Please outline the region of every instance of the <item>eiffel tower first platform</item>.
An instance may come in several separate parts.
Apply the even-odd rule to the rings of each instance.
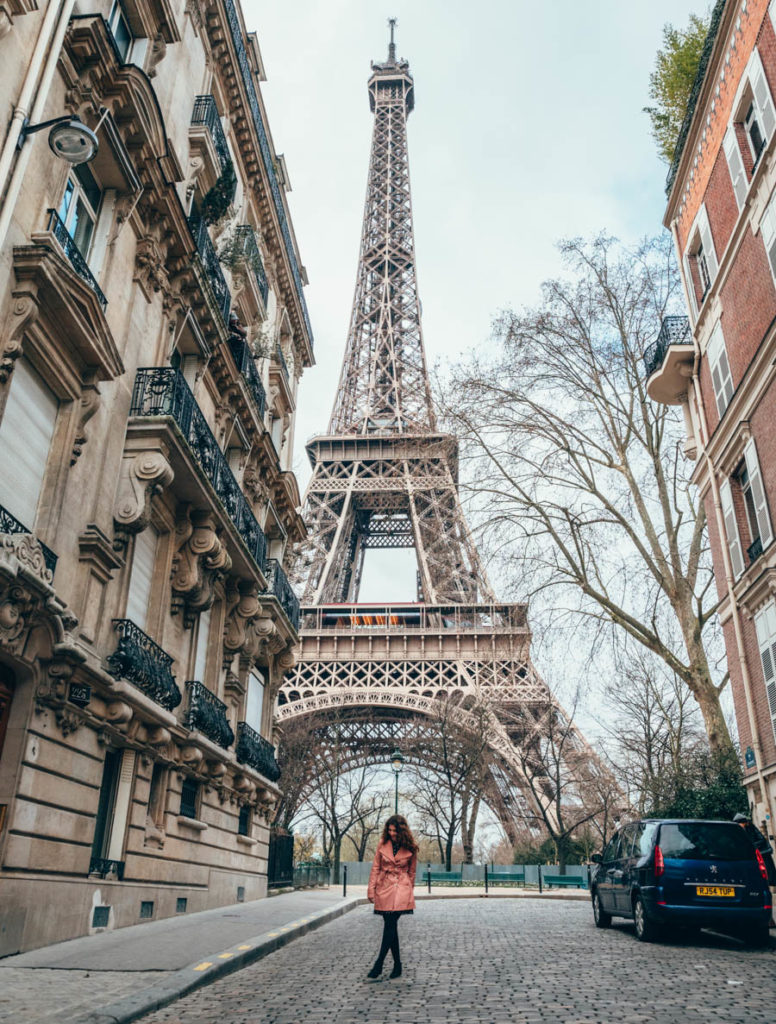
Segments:
[[[406,127],[414,102],[414,85],[407,61],[397,59],[392,28],[387,62],[372,65],[368,86],[374,129],[356,286],[340,382],[327,433],[308,442],[307,450],[313,469],[303,511],[310,537],[299,551],[295,580],[302,598],[301,657],[280,688],[277,725],[302,716],[324,720],[327,713],[349,721],[353,763],[385,761],[396,743],[409,758],[422,761],[441,700],[453,695],[462,708],[485,693],[495,707],[489,776],[485,798],[513,838],[517,819],[536,820],[536,798],[526,786],[524,748],[545,731],[548,716],[563,713],[532,665],[525,604],[497,604],[458,502],[458,439],[438,429],[427,373],[417,287]],[[358,600],[365,553],[369,548],[414,548],[417,555],[417,603],[365,605]]]

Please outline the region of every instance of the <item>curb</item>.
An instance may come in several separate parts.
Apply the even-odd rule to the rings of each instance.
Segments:
[[[69,1024],[129,1024],[147,1014],[167,1006],[193,991],[227,975],[246,967],[300,937],[368,902],[365,898],[354,897],[347,903],[312,914],[307,917],[245,940],[234,946],[213,954],[211,960],[198,961],[183,968],[171,972],[164,978],[134,995],[128,996],[89,1014],[70,1019]]]
[[[590,895],[588,890],[572,891],[563,891],[555,893],[530,893],[525,895],[505,892],[458,893],[442,894],[431,893],[415,894],[416,901],[427,900],[460,899],[505,899],[568,900],[589,902]]]

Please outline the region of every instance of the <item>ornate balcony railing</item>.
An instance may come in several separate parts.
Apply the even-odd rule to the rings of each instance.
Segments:
[[[205,126],[208,130],[218,156],[221,169],[223,171],[231,159],[221,121],[214,97],[208,94],[196,96],[192,115],[191,124]]]
[[[231,335],[229,339],[229,346],[239,371],[243,376],[254,400],[260,419],[263,420],[266,411],[267,403],[266,392],[254,362],[248,343],[237,335]]]
[[[196,247],[206,273],[224,323],[227,324],[231,303],[231,296],[215,249],[208,233],[207,226],[197,210],[193,208],[189,217],[189,224]]]
[[[265,536],[255,517],[189,388],[183,376],[179,371],[169,368],[142,368],[137,371],[130,414],[136,416],[170,416],[175,420],[196,459],[259,569],[263,571],[266,548]]]
[[[117,878],[120,882],[124,876],[125,862],[121,861],[111,860],[104,858],[92,857],[90,863],[88,876],[96,876],[102,879]]]
[[[274,359],[280,368],[286,382],[290,387],[290,378],[287,364],[279,344],[277,344],[274,353]]]
[[[107,658],[108,671],[115,677],[127,679],[153,700],[170,711],[179,705],[182,698],[170,669],[173,659],[154,642],[148,635],[129,619],[113,619],[113,625],[119,637],[117,650]]]
[[[747,549],[747,554],[751,565],[756,560],[763,554],[763,545],[760,537],[757,537]]]
[[[269,590],[278,600],[292,625],[294,630],[298,630],[300,617],[300,607],[298,599],[295,594],[279,561],[270,557],[266,562],[266,575],[269,586]]]
[[[262,301],[266,307],[269,287],[263,263],[253,228],[249,225],[239,225],[235,233],[235,252],[242,254],[253,272]]]
[[[280,770],[275,755],[275,747],[265,739],[245,722],[239,722],[237,728],[237,743],[235,751],[238,762],[245,764],[262,774],[271,781],[277,781],[280,776]]]
[[[656,341],[648,347],[643,356],[645,375],[648,379],[662,364],[668,349],[671,345],[693,345],[688,316],[669,316],[664,318]]]
[[[200,732],[215,743],[224,748],[228,748],[234,741],[234,733],[230,726],[226,716],[226,705],[199,681],[186,681],[188,704],[184,723],[190,730]]]
[[[312,332],[296,255],[274,166],[273,158],[263,121],[254,82],[254,78],[245,48],[239,16],[233,0],[224,0],[224,4],[239,68],[259,142],[263,165],[269,182],[274,205],[292,272],[303,318],[311,347],[313,343]]]
[[[94,292],[103,310],[107,307],[107,301],[87,263],[55,209],[50,209],[47,229],[54,235],[68,260],[75,271],[89,286]]]
[[[0,504],[0,534],[25,535],[34,536],[30,530],[26,527],[7,510]],[[49,548],[38,540],[41,547],[45,564],[48,570],[54,575],[57,563],[57,555]]]

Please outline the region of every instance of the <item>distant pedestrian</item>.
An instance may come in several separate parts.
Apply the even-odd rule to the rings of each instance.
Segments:
[[[390,949],[394,965],[389,977],[394,978],[401,976],[402,972],[398,933],[398,918],[403,914],[412,914],[415,906],[414,890],[418,848],[405,818],[400,815],[393,815],[386,822],[373,862],[366,896],[374,906],[374,913],[382,916],[384,923],[382,942],[377,959],[366,977],[374,979],[380,976],[385,958]]]

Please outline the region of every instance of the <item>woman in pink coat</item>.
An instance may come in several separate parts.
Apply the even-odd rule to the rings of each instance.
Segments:
[[[394,815],[387,820],[374,859],[368,886],[367,897],[374,906],[374,913],[382,915],[384,922],[383,938],[377,960],[366,977],[376,979],[381,973],[385,957],[390,948],[393,959],[391,978],[399,977],[402,973],[397,925],[401,914],[412,914],[415,905],[414,890],[418,848],[404,816]]]

